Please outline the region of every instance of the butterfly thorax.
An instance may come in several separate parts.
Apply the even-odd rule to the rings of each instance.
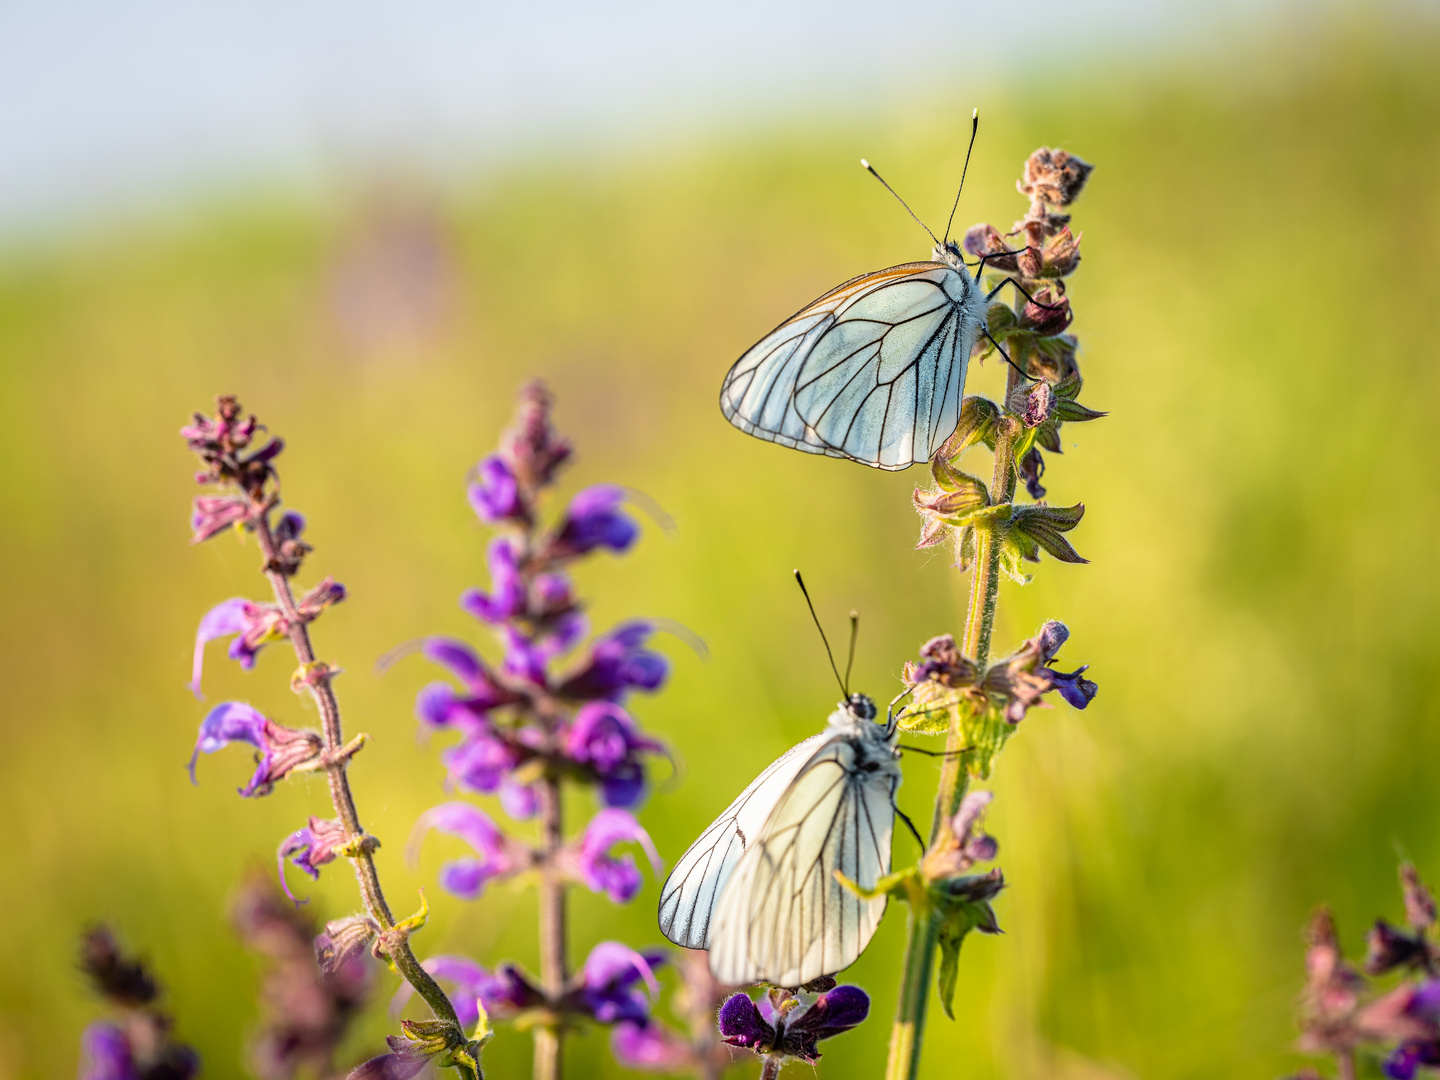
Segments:
[[[936,245],[932,251],[932,261],[945,264],[963,275],[966,271],[962,250],[954,240],[946,240],[942,244]]]
[[[841,732],[852,747],[854,756],[852,768],[867,775],[882,769],[887,772],[899,772],[894,763],[898,755],[893,743],[893,737],[885,724],[874,722],[878,712],[872,699],[857,692],[841,703],[828,719],[829,726]]]

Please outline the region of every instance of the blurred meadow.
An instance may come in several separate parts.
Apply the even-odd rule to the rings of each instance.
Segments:
[[[1397,852],[1440,879],[1440,813],[1425,763],[1440,753],[1437,393],[1439,36],[1363,34],[1348,28],[1296,45],[1280,38],[1225,61],[1013,80],[855,115],[730,130],[626,155],[537,155],[464,184],[432,185],[400,170],[319,199],[256,193],[0,252],[0,669],[0,913],[0,1079],[70,1076],[80,1030],[97,1012],[72,965],[77,930],[102,917],[153,960],[210,1077],[240,1076],[257,972],[228,925],[227,898],[249,867],[271,867],[278,840],[327,804],[321,780],[289,780],[262,801],[234,796],[252,766],[241,750],[203,759],[193,788],[184,769],[204,707],[185,690],[196,620],[222,598],[260,594],[255,548],[186,542],[192,466],[176,431],[192,411],[231,391],[285,439],[285,501],[309,517],[307,580],[332,572],[350,596],[317,627],[319,653],[347,670],[337,685],[349,730],[373,736],[351,774],[392,904],[403,911],[426,885],[434,913],[416,949],[535,963],[534,897],[502,887],[467,905],[434,887],[435,868],[459,848],[434,838],[416,870],[402,859],[410,824],[442,795],[438,745],[417,743],[412,696],[435,672],[414,658],[377,675],[375,660],[401,642],[439,631],[481,640],[455,598],[483,578],[486,535],[463,499],[465,471],[492,447],[524,379],[546,377],[579,453],[566,490],[605,480],[637,488],[674,518],[622,558],[594,560],[582,575],[597,630],[634,614],[678,620],[708,642],[708,661],[669,640],[670,686],[634,709],[684,763],[639,813],[669,863],[762,765],[820,726],[837,692],[789,570],[802,567],[833,636],[852,606],[862,613],[855,685],[885,699],[921,641],[959,627],[967,584],[942,548],[918,553],[909,495],[924,473],[885,474],[760,443],[728,427],[715,404],[720,378],[738,353],[802,303],[853,274],[928,255],[929,241],[855,162],[864,153],[934,226],[950,204],[972,103],[984,121],[956,227],[987,219],[1005,229],[1025,209],[1013,179],[1035,145],[1065,146],[1098,166],[1074,212],[1085,262],[1072,281],[1087,403],[1110,417],[1071,427],[1046,476],[1051,502],[1089,507],[1072,540],[1091,565],[1041,564],[1031,586],[1003,585],[996,648],[1007,650],[1051,616],[1073,628],[1065,660],[1090,663],[1101,692],[1091,709],[1032,712],[997,765],[991,827],[1010,886],[996,905],[1005,934],[966,942],[954,1023],[932,1008],[926,1074],[975,1078],[1272,1078],[1294,1067],[1292,1009],[1302,979],[1301,927],[1315,902],[1330,901],[1352,948],[1371,916],[1398,912]],[[851,976],[875,995],[873,1020],[826,1050],[822,1077],[872,1077],[882,1070],[905,930],[896,907]],[[285,722],[310,724],[279,649],[244,674],[214,645],[207,656],[207,699],[244,698]],[[601,938],[655,944],[656,881],[625,909],[575,893],[573,960]],[[335,865],[306,893],[326,918],[354,909],[351,874]],[[485,1057],[496,1078],[528,1072],[529,1037],[504,1029]],[[926,822],[937,768],[911,755],[900,805]],[[573,1076],[619,1076],[600,1033],[572,1048]],[[358,1060],[387,1031],[388,976],[353,1051]],[[994,364],[972,375],[972,393],[1004,377]]]

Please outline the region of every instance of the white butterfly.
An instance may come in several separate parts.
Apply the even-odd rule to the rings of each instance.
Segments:
[[[797,745],[763,771],[681,857],[661,890],[659,928],[675,945],[710,950],[710,969],[720,984],[739,985],[762,981],[793,988],[850,966],[867,946],[885,910],[885,897],[865,901],[836,881],[834,870],[867,889],[889,870],[896,809],[894,797],[901,780],[893,712],[885,724],[875,723],[876,707],[869,697],[853,693],[829,717],[827,729]]]
[[[955,241],[937,241],[930,262],[907,263],[853,278],[798,311],[745,353],[728,372],[721,389],[720,404],[726,419],[746,433],[801,450],[849,459],[888,471],[927,461],[957,426],[969,356],[985,324],[988,303],[977,277],[969,275]]]

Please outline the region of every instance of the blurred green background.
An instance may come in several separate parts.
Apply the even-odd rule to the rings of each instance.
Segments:
[[[419,811],[442,797],[439,745],[415,739],[413,692],[435,674],[418,659],[377,676],[373,662],[395,644],[436,631],[479,637],[454,602],[482,580],[485,537],[463,498],[468,468],[492,446],[520,382],[538,373],[580,451],[565,489],[607,480],[641,489],[678,525],[672,536],[654,526],[625,558],[596,560],[580,574],[598,629],[633,614],[678,619],[708,641],[708,662],[664,643],[675,663],[669,686],[635,700],[687,766],[640,815],[669,862],[768,760],[818,727],[836,696],[820,647],[788,572],[804,567],[822,616],[837,633],[851,607],[862,614],[855,684],[890,696],[903,661],[934,633],[960,629],[966,583],[941,549],[917,553],[909,494],[923,472],[888,475],[747,440],[723,422],[717,384],[734,357],[789,311],[864,270],[926,256],[925,237],[854,163],[863,152],[929,218],[948,209],[972,96],[985,121],[959,217],[1009,227],[1025,202],[1012,187],[1023,157],[1037,145],[1062,145],[1097,164],[1074,219],[1086,261],[1072,281],[1086,400],[1108,419],[1070,428],[1045,480],[1055,503],[1086,502],[1074,540],[1090,566],[1041,565],[1033,586],[1003,586],[997,647],[1009,648],[1049,616],[1071,626],[1065,660],[1090,663],[1101,690],[1084,714],[1061,707],[1030,714],[998,764],[991,825],[1010,886],[997,905],[1005,935],[970,940],[963,956],[956,1022],[935,1011],[925,1050],[928,1076],[1271,1078],[1296,1065],[1291,1015],[1301,978],[1300,927],[1316,901],[1334,904],[1350,946],[1373,915],[1398,913],[1397,852],[1440,880],[1440,819],[1427,769],[1440,751],[1435,534],[1440,38],[1347,26],[1169,70],[1142,61],[1089,78],[1018,75],[963,100],[963,110],[929,97],[852,119],[689,138],[643,156],[538,156],[477,183],[442,189],[398,176],[316,201],[260,191],[160,219],[12,246],[0,257],[0,1078],[70,1075],[81,1027],[98,1013],[71,964],[81,924],[110,918],[155,963],[211,1077],[240,1076],[257,966],[236,942],[225,917],[228,895],[246,870],[327,801],[317,779],[284,783],[269,799],[238,800],[239,749],[184,768],[203,709],[185,690],[194,623],[214,602],[259,593],[255,551],[225,539],[188,547],[189,460],[175,432],[191,411],[234,391],[283,437],[287,503],[310,517],[308,577],[333,573],[351,598],[317,627],[320,653],[347,673],[338,684],[348,730],[372,734],[351,775],[392,902],[401,910],[457,850],[432,839],[417,871],[403,863],[404,838]],[[468,905],[431,890],[434,916],[417,949],[535,962],[533,898],[503,887]],[[903,937],[895,908],[851,976],[875,995],[874,1019],[828,1049],[820,1073],[835,1080],[881,1071]],[[277,649],[249,675],[211,650],[205,689],[211,702],[236,697],[305,725],[308,709],[286,689],[292,662]],[[577,962],[594,941],[654,942],[657,883],[624,910],[578,893],[574,902]],[[908,758],[900,804],[927,820],[936,767]],[[502,1031],[486,1056],[494,1076],[525,1075],[527,1037]],[[352,910],[354,884],[342,866],[310,891],[321,914]],[[574,1076],[619,1073],[597,1033],[575,1044]],[[378,1001],[353,1049],[358,1058],[388,1022]],[[971,392],[995,386],[995,366],[974,374]]]

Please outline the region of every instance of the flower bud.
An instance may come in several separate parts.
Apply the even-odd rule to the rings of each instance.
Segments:
[[[964,249],[967,253],[977,257],[993,256],[985,260],[985,267],[1007,272],[1014,272],[1018,269],[1017,254],[999,254],[1014,250],[993,225],[982,223],[973,226],[967,230],[962,243]]]
[[[1046,380],[1040,379],[1025,385],[1017,386],[1011,393],[1006,404],[1009,411],[1019,417],[1026,428],[1036,428],[1049,419],[1055,407],[1056,397],[1053,389]]]
[[[1040,338],[1058,335],[1069,326],[1073,318],[1068,297],[1055,297],[1048,287],[1038,291],[1033,299],[1027,301],[1021,312],[1020,326]]]
[[[1025,164],[1023,179],[1017,182],[1017,188],[1033,200],[1060,207],[1067,206],[1079,196],[1094,166],[1067,151],[1042,147],[1030,155]]]

